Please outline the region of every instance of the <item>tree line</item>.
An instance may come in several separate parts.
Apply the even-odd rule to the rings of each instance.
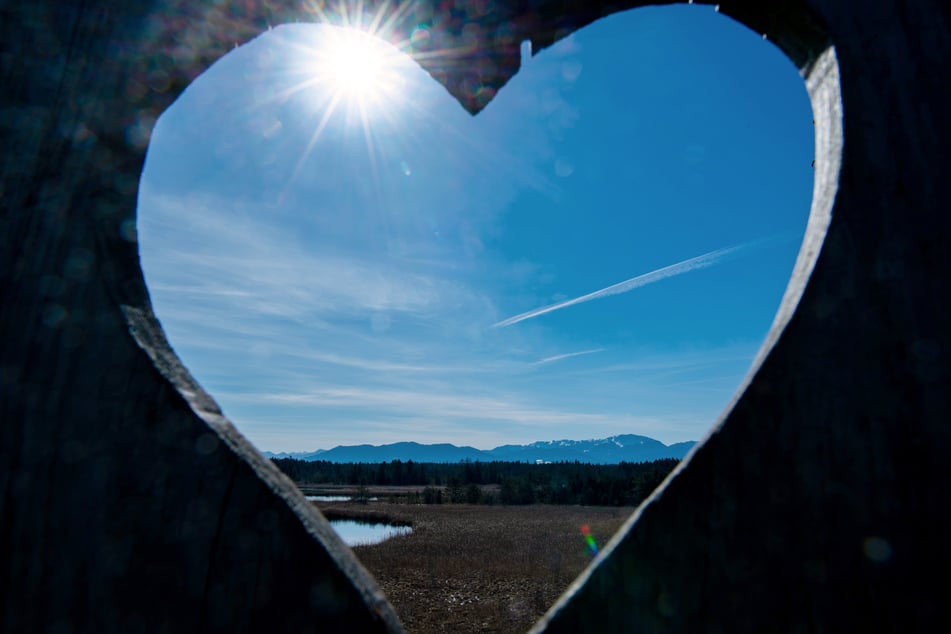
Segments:
[[[419,503],[522,504],[536,503],[628,506],[637,505],[653,491],[680,461],[675,459],[664,459],[643,463],[593,464],[577,462],[563,462],[540,464],[504,461],[444,463],[418,463],[411,460],[374,463],[337,463],[326,461],[306,461],[290,458],[272,459],[286,475],[299,484],[327,484],[352,485],[364,488],[371,486],[421,486],[421,491],[408,491],[406,501]]]

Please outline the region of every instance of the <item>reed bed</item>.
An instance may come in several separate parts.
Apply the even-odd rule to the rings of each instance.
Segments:
[[[526,632],[547,610],[594,557],[581,528],[585,525],[598,544],[605,544],[634,509],[630,508],[533,505],[526,506],[442,505],[412,505],[381,502],[366,504],[346,503],[317,503],[327,517],[383,520],[414,527],[411,535],[395,537],[376,545],[354,547],[355,554],[378,581],[410,634],[427,634],[437,632]]]

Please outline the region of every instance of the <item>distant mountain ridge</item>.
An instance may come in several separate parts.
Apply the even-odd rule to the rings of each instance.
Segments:
[[[503,445],[490,450],[482,450],[467,446],[458,446],[446,443],[434,444],[422,444],[414,442],[401,442],[379,446],[366,444],[358,445],[338,446],[328,450],[318,450],[310,452],[284,453],[263,452],[267,456],[273,458],[293,458],[306,461],[323,460],[340,463],[376,463],[396,460],[420,462],[451,463],[467,460],[473,461],[572,462],[576,461],[597,464],[610,464],[622,462],[643,462],[666,458],[682,459],[694,445],[695,441],[682,442],[669,445],[645,436],[626,434],[601,439],[540,441],[525,445]]]

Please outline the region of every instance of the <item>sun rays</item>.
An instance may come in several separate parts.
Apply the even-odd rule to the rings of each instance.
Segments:
[[[303,51],[304,72],[311,75],[306,84],[320,88],[322,93],[331,95],[330,108],[345,105],[359,112],[362,120],[371,115],[374,109],[391,105],[401,97],[400,91],[403,81],[400,72],[401,63],[405,58],[403,52],[373,33],[354,26],[338,26],[323,33],[310,49]]]
[[[353,142],[365,146],[369,167],[361,176],[369,184],[379,180],[386,161],[383,138],[393,145],[411,145],[430,142],[409,130],[424,117],[431,133],[426,135],[459,134],[456,125],[432,116],[432,92],[422,88],[422,73],[437,79],[448,68],[470,62],[471,44],[446,30],[444,25],[429,24],[413,11],[414,3],[348,0],[337,1],[305,0],[304,10],[314,28],[312,37],[300,37],[299,25],[283,25],[274,35],[285,41],[260,63],[258,71],[269,76],[269,80],[248,77],[263,86],[270,82],[270,88],[258,92],[248,108],[248,116],[272,117],[271,112],[291,102],[295,108],[297,135],[286,148],[293,156],[276,201],[281,205],[312,163],[311,158],[323,152],[325,139],[341,134],[353,135]],[[472,153],[481,154],[479,140],[472,140]]]
[[[413,65],[438,66],[441,59],[456,59],[461,49],[439,47],[438,40],[426,25],[417,25],[410,38],[400,39],[395,34],[407,31],[397,27],[407,20],[411,3],[395,3],[387,1],[376,3],[352,2],[324,3],[311,0],[308,8],[315,22],[329,27],[307,44],[298,46],[293,68],[294,81],[276,99],[284,99],[296,93],[305,93],[313,104],[315,121],[289,179],[288,186],[297,179],[312,152],[317,151],[320,139],[336,116],[345,116],[344,126],[360,127],[374,172],[377,158],[376,131],[382,127],[397,128],[406,108],[420,110],[406,84],[412,56]]]
[[[296,43],[285,71],[289,81],[283,89],[259,105],[284,102],[293,96],[304,96],[303,102],[310,104],[300,115],[314,117],[313,128],[302,141],[302,147],[284,189],[290,188],[300,175],[310,155],[315,151],[322,136],[336,116],[343,116],[345,127],[357,126],[361,128],[371,162],[375,162],[374,126],[381,120],[389,124],[398,120],[398,113],[407,101],[404,92],[407,43],[392,42],[393,24],[404,17],[405,9],[395,9],[386,1],[373,12],[365,11],[362,3],[342,2],[331,8],[324,3],[311,2],[308,8],[314,22],[323,26],[318,35],[304,43]]]
[[[387,63],[390,52],[377,40],[371,36],[353,29],[345,29],[333,36],[326,52],[317,61],[315,72],[318,76],[325,78],[335,92],[339,92],[346,98],[358,101],[362,107],[373,104],[394,90],[396,82],[393,74],[387,72]]]
[[[352,26],[342,26],[325,30],[322,37],[301,52],[302,81],[295,89],[310,89],[315,96],[320,118],[298,161],[291,180],[297,177],[307,158],[314,149],[326,127],[338,110],[342,110],[348,124],[358,123],[361,127],[370,157],[374,159],[373,127],[375,118],[384,117],[392,122],[405,97],[401,91],[404,82],[400,66],[405,57],[401,51],[371,33]]]

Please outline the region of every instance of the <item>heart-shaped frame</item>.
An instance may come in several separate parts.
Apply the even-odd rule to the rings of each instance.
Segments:
[[[404,39],[419,23],[429,26],[456,55],[422,63],[469,111],[477,112],[518,69],[520,41],[530,39],[536,51],[600,17],[646,3],[542,0],[530,3],[351,2],[328,12],[321,4],[153,0],[120,7],[105,3],[5,3],[0,9],[0,76],[3,80],[0,287],[5,290],[0,315],[0,572],[0,628],[6,631],[259,631],[399,631],[399,622],[372,580],[300,491],[238,433],[177,360],[151,310],[134,243],[136,195],[151,126],[186,85],[226,51],[272,25],[300,18],[337,20],[357,7],[389,10],[391,32]],[[842,0],[738,0],[719,9],[778,45],[803,72],[816,120],[816,181],[809,227],[787,294],[751,373],[715,429],[638,511],[535,631],[824,630],[939,630],[945,593],[925,579],[951,561],[948,452],[951,448],[947,274],[951,272],[949,184],[937,172],[948,160],[951,31],[947,10],[935,0],[864,2],[859,12]]]

